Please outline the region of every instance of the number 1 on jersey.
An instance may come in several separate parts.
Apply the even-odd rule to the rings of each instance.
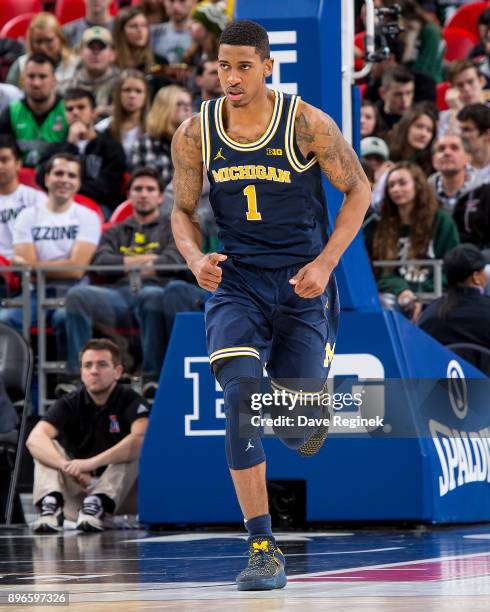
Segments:
[[[248,185],[243,191],[243,192],[247,199],[248,208],[247,215],[247,221],[256,221],[261,220],[261,213],[257,209],[257,202],[255,186],[253,185]]]

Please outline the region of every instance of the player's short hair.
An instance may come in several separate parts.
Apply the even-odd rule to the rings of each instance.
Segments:
[[[262,60],[270,58],[270,49],[269,40],[267,32],[262,26],[255,22],[250,20],[236,20],[226,26],[221,35],[219,45],[225,44],[237,46],[253,46],[255,50]]]
[[[52,68],[53,74],[56,69],[56,64],[54,60],[49,56],[43,53],[37,52],[29,55],[25,63],[26,68],[28,63],[45,64],[50,64]]]
[[[461,60],[456,60],[450,63],[447,69],[447,79],[450,83],[454,83],[455,78],[463,72],[467,70],[474,70],[479,78],[481,73],[477,65],[473,63],[470,59],[463,59]]]
[[[460,110],[457,116],[458,121],[472,121],[478,129],[480,135],[484,134],[486,131],[490,129],[490,108],[484,104],[480,103],[475,103],[467,106]]]
[[[53,155],[47,162],[45,168],[45,174],[49,174],[52,170],[54,166],[54,162],[58,159],[62,159],[69,162],[73,162],[79,165],[79,174],[82,179],[82,166],[81,161],[79,157],[71,153],[65,152],[61,152]]]
[[[105,350],[110,352],[112,357],[113,365],[116,366],[122,365],[122,356],[121,352],[119,348],[114,342],[109,339],[105,338],[97,338],[95,339],[90,339],[82,348],[79,354],[79,362],[81,366],[84,353],[90,350],[101,351]]]
[[[92,92],[80,87],[76,87],[72,88],[68,88],[63,96],[64,101],[73,100],[88,99],[89,102],[92,109],[96,109],[96,100]]]
[[[152,179],[156,181],[158,185],[160,193],[164,191],[164,186],[161,174],[156,168],[149,166],[142,166],[133,171],[128,181],[128,191],[130,190],[135,180],[141,177],[147,177]]]
[[[21,160],[21,153],[18,145],[15,139],[10,135],[4,134],[0,134],[0,149],[9,149],[14,156],[16,160]]]
[[[382,85],[385,89],[389,87],[394,83],[404,84],[413,83],[414,81],[414,76],[407,69],[402,66],[396,66],[389,69],[383,74],[382,79]]]

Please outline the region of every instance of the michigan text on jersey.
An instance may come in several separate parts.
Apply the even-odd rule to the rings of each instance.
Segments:
[[[242,165],[238,166],[225,167],[218,170],[212,170],[213,177],[216,183],[231,181],[244,180],[252,180],[257,179],[285,183],[291,183],[290,171],[284,170],[269,166],[257,165]]]

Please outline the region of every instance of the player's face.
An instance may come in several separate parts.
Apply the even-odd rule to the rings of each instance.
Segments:
[[[0,187],[9,185],[11,183],[15,180],[20,169],[20,161],[18,161],[12,151],[8,148],[0,148]]]
[[[45,175],[45,184],[50,197],[59,202],[66,202],[70,200],[80,188],[80,167],[78,163],[59,158],[54,160],[53,166],[50,172]]]
[[[222,44],[219,49],[218,64],[218,75],[222,89],[228,101],[235,107],[246,106],[264,86],[265,80],[272,72],[273,63],[271,59],[262,60],[253,46],[239,46]]]
[[[413,122],[408,131],[408,144],[415,149],[421,151],[427,148],[433,137],[435,127],[432,119],[426,115],[422,115]]]
[[[448,175],[457,173],[464,169],[469,162],[469,157],[466,152],[462,141],[459,136],[445,136],[438,139],[433,157],[433,165],[436,170]]]
[[[86,350],[82,356],[81,363],[81,379],[87,390],[93,395],[102,395],[108,392],[110,389],[120,377],[122,373],[122,366],[115,366],[110,351],[106,350]]]
[[[399,169],[392,172],[389,176],[387,186],[388,195],[396,206],[405,206],[410,204],[414,201],[416,194],[415,182],[410,172],[406,169]]]
[[[144,216],[151,214],[160,206],[162,195],[157,181],[148,176],[141,176],[134,180],[129,191],[129,198],[136,212]]]

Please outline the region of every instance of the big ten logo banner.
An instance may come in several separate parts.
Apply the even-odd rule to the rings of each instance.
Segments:
[[[381,361],[376,356],[369,354],[336,354],[333,360],[327,387],[330,394],[341,392],[346,393],[345,383],[348,379],[351,393],[361,393],[363,401],[360,406],[353,403],[350,407],[339,408],[346,416],[368,418],[375,416],[385,417],[385,391],[384,386],[385,370]],[[185,436],[225,436],[225,418],[223,394],[221,387],[214,378],[210,370],[208,357],[200,356],[186,356],[184,360],[184,376],[188,381],[190,393],[186,393],[184,399],[185,403],[184,422]],[[370,430],[362,426],[355,428],[339,425],[332,429],[337,433],[365,433]]]

